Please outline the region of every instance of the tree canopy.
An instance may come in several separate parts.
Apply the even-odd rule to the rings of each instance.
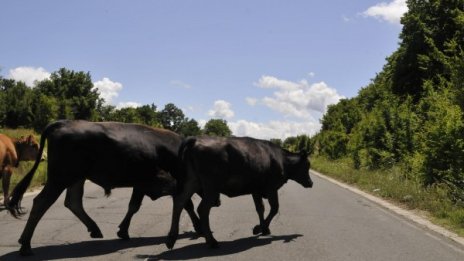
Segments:
[[[438,184],[445,184],[452,189],[454,197],[464,201],[464,127],[463,120],[464,98],[462,94],[464,90],[464,0],[407,0],[409,10],[401,20],[403,25],[398,49],[389,57],[383,69],[368,86],[361,89],[355,98],[341,100],[338,104],[330,106],[322,119],[322,129],[316,138],[317,152],[333,159],[351,157],[356,168],[388,168],[397,164],[406,166],[410,175],[422,180],[425,185]]]
[[[166,104],[162,110],[158,111],[157,106],[153,103],[149,105],[143,105],[135,108],[131,107],[117,108],[112,105],[105,104],[98,91],[93,85],[90,73],[78,72],[64,68],[52,73],[49,79],[36,82],[33,86],[28,86],[24,83],[0,77],[0,126],[10,128],[32,128],[39,132],[50,122],[60,119],[80,119],[94,121],[114,121],[144,124],[149,126],[165,128],[179,133],[184,136],[199,135],[202,131],[197,121],[186,117],[181,109],[172,103]]]
[[[226,137],[231,136],[232,133],[227,124],[227,121],[222,119],[210,119],[205,125],[204,130],[204,134],[214,136],[219,136]]]

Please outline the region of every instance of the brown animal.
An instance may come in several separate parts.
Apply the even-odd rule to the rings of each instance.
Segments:
[[[0,134],[0,179],[3,178],[2,189],[3,187],[4,204],[7,205],[9,196],[9,191],[10,179],[14,168],[18,166],[20,161],[35,160],[37,156],[39,149],[39,145],[34,136],[30,135],[26,138],[22,137],[19,139],[12,138],[7,136],[3,134]]]

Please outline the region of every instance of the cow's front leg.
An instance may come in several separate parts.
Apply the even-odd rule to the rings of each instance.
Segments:
[[[130,238],[129,235],[128,231],[132,217],[140,208],[144,197],[144,193],[138,189],[134,187],[129,204],[128,211],[125,216],[120,225],[119,226],[120,230],[117,233],[118,237],[122,239],[128,240]]]
[[[263,229],[263,235],[268,235],[270,234],[270,230],[269,227],[272,220],[277,213],[278,213],[279,207],[278,193],[277,190],[276,191],[270,194],[268,198],[268,201],[270,205],[270,211],[264,222]]]
[[[261,196],[257,194],[252,194],[252,195],[257,213],[259,218],[259,224],[254,227],[253,229],[253,233],[254,235],[261,234],[268,234],[270,233],[268,228],[265,227],[264,213],[265,209]]]

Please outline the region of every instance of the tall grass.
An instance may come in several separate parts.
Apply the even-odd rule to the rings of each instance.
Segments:
[[[368,170],[364,169],[358,170],[353,168],[353,163],[351,159],[344,159],[332,161],[320,156],[311,157],[311,167],[320,172],[346,183],[351,184],[367,192],[397,203],[402,206],[411,210],[417,210],[429,217],[432,221],[449,229],[455,232],[461,236],[464,236],[464,206],[453,203],[449,198],[447,187],[438,185],[426,187],[419,180],[411,178],[404,170],[401,166],[395,166],[387,170]]]
[[[23,176],[27,174],[32,167],[34,163],[33,161],[21,161],[18,167],[13,170],[13,172],[10,183],[10,193],[16,185],[23,177]],[[40,186],[44,184],[46,180],[47,166],[46,162],[42,162],[39,166],[34,176],[30,186],[30,189]],[[40,136],[35,133],[31,130],[27,129],[0,129],[0,133],[4,134],[10,137],[16,138],[20,138],[22,136],[27,136],[33,134],[38,141],[40,140]],[[0,185],[0,197],[3,198],[3,189]]]

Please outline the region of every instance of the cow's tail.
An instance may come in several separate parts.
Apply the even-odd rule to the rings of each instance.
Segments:
[[[189,159],[185,157],[187,157],[185,152],[189,149],[193,147],[195,145],[196,139],[195,137],[187,137],[181,144],[178,151],[178,157],[180,169],[180,176],[176,177],[178,184],[178,192],[180,193],[182,189],[182,185],[187,176],[187,168]]]
[[[61,127],[65,123],[62,121],[58,121],[47,126],[41,135],[39,152],[37,156],[34,164],[32,168],[15,187],[12,192],[9,200],[8,207],[9,212],[15,217],[17,218],[23,214],[21,207],[21,201],[24,194],[30,184],[35,173],[41,161],[44,148],[45,142],[49,135],[57,128]]]
[[[179,148],[178,155],[180,161],[183,162],[187,159],[186,158],[185,151],[191,148],[195,145],[196,139],[195,137],[187,137],[182,143]]]

